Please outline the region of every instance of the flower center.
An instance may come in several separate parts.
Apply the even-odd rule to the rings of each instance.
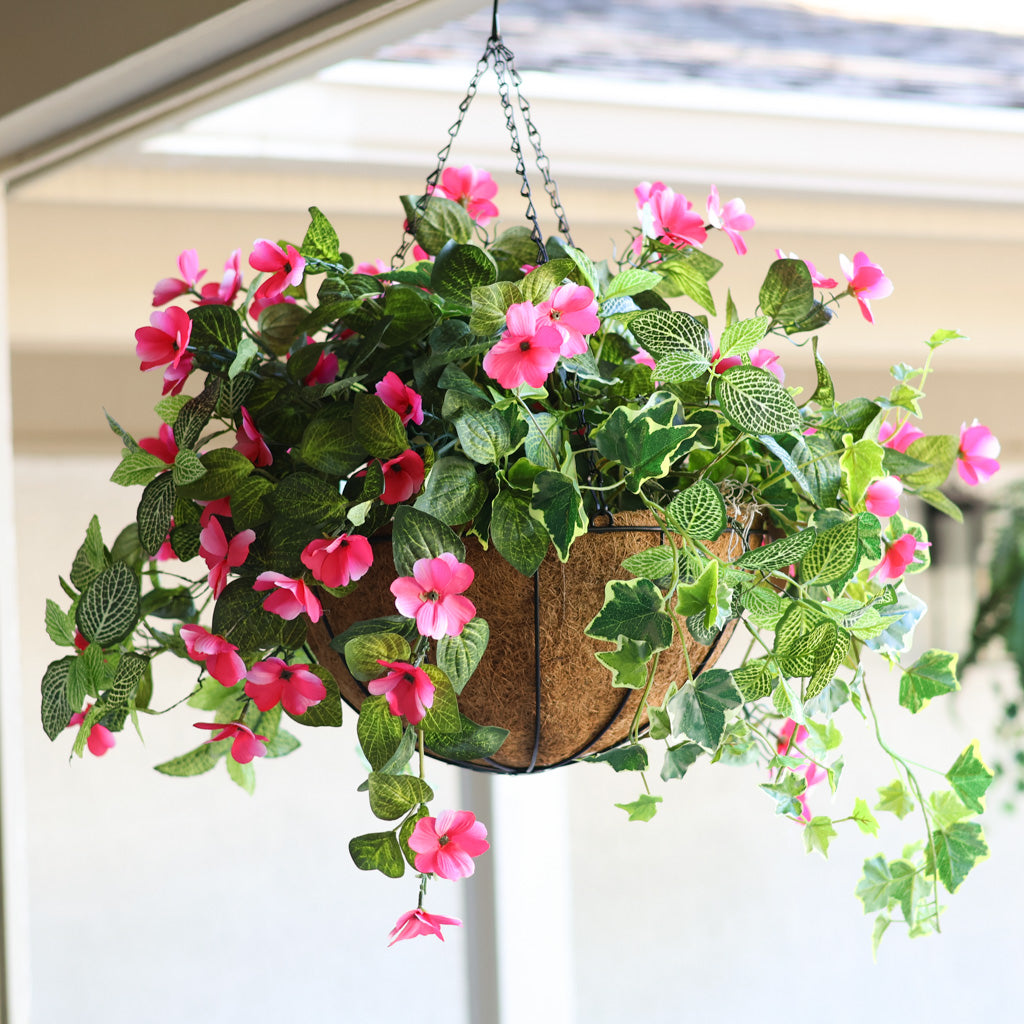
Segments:
[[[520,343],[519,347],[521,352],[526,352],[530,351],[531,346],[529,341],[525,340]]]
[[[432,590],[428,592],[422,592],[419,596],[421,601],[428,602],[437,602],[440,598],[440,593],[436,590]]]
[[[555,321],[559,320],[561,316],[561,312],[556,309],[552,309],[549,314],[550,319]]]
[[[440,847],[443,847],[449,843],[450,841],[449,837],[445,834],[438,837],[438,842]]]

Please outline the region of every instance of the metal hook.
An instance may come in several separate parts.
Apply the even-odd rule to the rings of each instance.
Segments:
[[[494,0],[492,18],[492,27],[489,42],[494,43],[499,42],[501,38],[500,29],[498,9],[499,4],[499,0]]]

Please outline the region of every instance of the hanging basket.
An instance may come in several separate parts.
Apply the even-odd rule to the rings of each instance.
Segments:
[[[603,605],[607,580],[628,578],[619,567],[625,557],[662,543],[662,535],[648,512],[617,513],[611,526],[596,527],[575,542],[569,562],[561,563],[551,548],[535,577],[524,577],[491,548],[486,550],[468,537],[466,561],[475,568],[475,582],[467,593],[490,626],[490,641],[481,663],[459,696],[460,710],[475,723],[508,729],[508,738],[494,757],[478,762],[454,762],[466,767],[505,773],[523,773],[560,766],[583,756],[606,750],[626,739],[641,695],[639,690],[612,687],[610,671],[593,657],[610,646],[585,635],[584,630]],[[334,673],[345,701],[358,710],[368,693],[364,684],[354,679],[330,641],[358,621],[396,614],[390,587],[393,576],[390,541],[382,538],[375,547],[374,565],[351,598],[324,598],[324,617],[309,629],[309,642],[318,660]],[[687,656],[680,641],[662,653],[648,702],[659,706],[671,682],[682,684],[687,678]],[[694,674],[715,664],[735,627],[730,622],[709,647],[687,635],[686,648]],[[735,560],[746,548],[760,543],[759,530],[748,526],[742,533],[732,529],[709,546],[721,559]]]

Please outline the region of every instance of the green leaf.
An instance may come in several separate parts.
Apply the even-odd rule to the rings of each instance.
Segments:
[[[740,356],[745,355],[752,349],[757,347],[764,338],[770,324],[770,318],[766,316],[760,316],[731,323],[722,333],[719,343],[719,349],[721,357]]]
[[[710,558],[698,579],[693,584],[680,584],[676,592],[677,598],[676,613],[687,617],[701,615],[704,629],[709,631],[714,629],[718,618],[719,562]]]
[[[339,494],[336,486],[310,473],[296,472],[284,477],[268,495],[266,499],[273,513],[272,524],[278,524],[289,534],[298,533],[298,523],[310,528],[310,532],[332,531],[341,527],[345,520],[346,502]]]
[[[364,870],[378,870],[387,877],[398,878],[404,874],[405,862],[399,842],[393,831],[360,835],[350,840],[349,849],[350,855],[357,868]]]
[[[113,681],[106,695],[106,710],[111,711],[126,707],[130,704],[134,707],[134,697],[137,689],[150,664],[149,657],[133,652],[126,652],[121,656],[115,672]]]
[[[928,464],[928,468],[907,474],[904,481],[907,486],[920,490],[932,490],[938,488],[946,479],[957,458],[959,447],[959,439],[951,435],[929,435],[914,441],[907,449],[906,455]]]
[[[663,284],[659,290],[662,294],[683,294],[687,296],[712,315],[716,315],[716,309],[712,295],[707,283],[707,275],[697,266],[691,258],[685,256],[681,258],[668,258],[658,267],[664,278]]]
[[[344,654],[346,665],[353,677],[362,682],[367,682],[379,679],[386,675],[388,671],[378,662],[408,662],[411,657],[411,648],[404,638],[394,632],[377,632],[353,637],[344,644]]]
[[[769,659],[763,657],[747,661],[741,666],[733,671],[733,678],[745,703],[760,699],[773,692],[773,684],[776,674]],[[780,712],[790,716],[790,707],[784,711],[780,708]],[[779,693],[784,687],[776,686],[774,693]]]
[[[799,411],[792,396],[772,373],[757,366],[736,366],[728,369],[716,377],[714,390],[723,414],[737,428],[751,434],[772,436],[800,430],[802,423]]]
[[[759,294],[759,304],[762,311],[776,321],[787,324],[797,322],[807,316],[814,304],[814,291],[810,274],[805,263],[797,259],[781,259],[772,263]]]
[[[784,772],[779,782],[760,784],[759,787],[776,802],[776,814],[799,818],[803,810],[798,798],[806,789],[806,779],[792,772]]]
[[[531,515],[539,521],[550,537],[562,562],[567,561],[570,549],[575,539],[587,532],[588,524],[583,506],[583,499],[576,481],[555,470],[544,470],[535,477],[530,509]]]
[[[459,561],[464,561],[466,556],[465,546],[452,530],[437,518],[416,508],[401,504],[395,511],[392,537],[395,568],[400,576],[411,576],[415,561],[421,558],[435,558],[446,552],[453,554]]]
[[[402,196],[401,200],[412,232],[419,243],[429,254],[436,256],[450,239],[461,245],[472,238],[473,223],[461,205],[434,193],[426,202],[425,207],[419,214],[416,208],[421,196]]]
[[[499,751],[508,735],[508,731],[494,726],[481,726],[460,715],[461,729],[458,735],[439,737],[432,742],[431,750],[440,757],[454,761],[472,761],[490,757]]]
[[[180,410],[173,426],[174,440],[180,449],[193,449],[198,442],[215,409],[220,386],[217,378],[208,378],[208,383],[199,395],[189,400]],[[235,312],[223,306],[202,306],[189,312],[195,324],[197,316],[204,310],[210,311],[221,310],[235,325],[240,335],[241,329]],[[193,340],[196,335],[194,325]]]
[[[946,775],[957,795],[965,806],[978,813],[982,813],[985,808],[984,796],[994,777],[992,772],[980,757],[978,741],[974,740],[959,756]]]
[[[266,499],[274,489],[274,485],[262,476],[250,476],[231,490],[231,500],[230,504],[233,523],[238,530],[250,529],[265,523],[272,514]]]
[[[814,544],[817,534],[813,528],[808,527],[799,532],[772,542],[767,545],[744,552],[735,563],[738,567],[768,571],[782,569],[792,564],[799,564]]]
[[[554,288],[562,284],[565,279],[576,270],[576,264],[569,258],[557,258],[538,265],[528,272],[520,283],[525,300],[537,305],[548,300]]]
[[[710,343],[707,329],[700,321],[686,313],[675,311],[653,309],[644,311],[630,321],[630,329],[641,346],[656,359],[656,379],[677,383],[697,379],[710,370]]]
[[[403,737],[404,727],[402,719],[391,714],[385,696],[370,696],[365,698],[361,706],[357,726],[357,736],[362,750],[374,771],[379,771],[392,757],[398,749]]]
[[[145,485],[158,473],[164,472],[167,468],[167,464],[157,456],[143,450],[133,450],[126,448],[121,452],[121,461],[112,474],[109,480],[123,486]]]
[[[672,576],[676,569],[676,553],[670,545],[660,545],[636,553],[625,558],[622,563],[622,567],[635,576],[656,580]]]
[[[832,379],[827,368],[818,355],[818,339],[816,335],[812,340],[817,381],[815,389],[810,400],[816,401],[821,408],[829,408],[835,405],[835,391]]]
[[[883,448],[875,441],[868,439],[861,439],[846,448],[840,457],[840,464],[843,476],[844,492],[851,507],[855,507],[863,500],[867,487],[875,480],[885,475],[883,467]]]
[[[500,491],[493,502],[490,526],[492,539],[495,547],[505,560],[525,576],[532,576],[542,562],[550,544],[550,539],[544,525],[531,515],[531,504],[508,491]]]
[[[186,754],[154,766],[155,770],[167,775],[181,777],[200,775],[213,769],[220,758],[227,754],[227,745],[225,741],[217,743],[205,743]]]
[[[423,492],[415,501],[415,509],[432,517],[444,524],[455,526],[470,522],[484,505],[487,497],[487,488],[475,464],[460,456],[454,455],[440,458],[434,464],[427,477]]]
[[[433,799],[433,791],[423,780],[413,776],[404,775],[400,776],[388,775],[376,771],[371,773],[368,779],[369,800],[372,813],[383,820],[394,820],[401,817],[418,804],[427,803]]]
[[[497,464],[502,458],[518,446],[518,442],[513,444],[507,421],[498,410],[466,408],[455,422],[456,431],[462,448],[466,455],[476,463],[483,465]]]
[[[822,586],[842,584],[855,571],[859,558],[858,532],[860,523],[857,517],[820,531],[815,536],[814,543],[802,560],[800,570],[802,579],[807,583]]]
[[[654,290],[662,279],[658,274],[636,268],[628,268],[614,276],[601,294],[601,298],[603,302],[619,296],[631,296],[643,291]]]
[[[309,707],[301,714],[297,715],[285,710],[288,717],[298,724],[309,727],[320,728],[324,727],[337,728],[343,724],[343,709],[338,685],[331,672],[321,665],[312,665],[309,670],[324,682],[326,697],[318,703]]]
[[[616,687],[639,689],[647,684],[647,664],[653,652],[647,643],[623,639],[615,651],[602,651],[595,654],[596,659],[612,672],[611,686]]]
[[[469,327],[474,334],[484,337],[488,337],[505,327],[507,310],[512,305],[524,301],[522,291],[518,284],[506,281],[499,281],[491,285],[474,287],[471,294],[472,310]]]
[[[694,539],[712,541],[717,539],[727,526],[727,515],[724,501],[717,487],[707,481],[701,480],[692,484],[674,497],[665,510],[666,518],[674,531],[688,535]]]
[[[446,674],[435,665],[425,662],[421,667],[430,679],[434,687],[432,704],[424,716],[421,723],[427,746],[433,749],[436,743],[442,743],[450,737],[458,737],[461,732],[461,718],[454,689]]]
[[[648,579],[610,580],[606,582],[604,606],[585,628],[585,635],[617,643],[623,638],[644,642],[654,651],[666,649],[672,643],[673,627],[672,617],[663,610],[664,597]]]
[[[951,894],[957,891],[972,868],[978,863],[988,858],[989,850],[981,827],[978,823],[961,821],[931,833],[931,843],[927,849],[926,862],[928,872],[937,874],[943,885]]]
[[[946,790],[930,794],[928,801],[932,819],[932,828],[937,829],[944,829],[956,822],[972,817],[975,812],[964,805],[954,792]]]
[[[44,731],[50,740],[54,740],[68,726],[71,716],[81,708],[81,701],[72,702],[69,697],[68,686],[69,675],[76,661],[76,656],[71,655],[49,663],[41,682],[41,718]]]
[[[705,751],[698,743],[685,742],[668,748],[665,753],[661,775],[662,780],[682,779],[688,770]]]
[[[176,486],[170,473],[157,477],[145,487],[137,509],[137,522],[139,542],[146,554],[154,556],[167,538],[170,529],[176,498]]]
[[[84,590],[109,564],[109,559],[103,543],[98,518],[94,514],[88,526],[85,539],[76,554],[70,574],[71,583],[80,590]]]
[[[300,252],[302,256],[332,262],[338,262],[340,258],[340,248],[337,233],[325,215],[315,206],[310,206],[309,211],[311,222],[301,245]]]
[[[431,279],[431,289],[446,299],[452,299],[467,307],[472,305],[474,288],[492,285],[498,278],[498,266],[487,252],[475,245],[448,244],[442,248],[432,266]]]
[[[45,607],[45,623],[47,634],[54,643],[61,646],[74,646],[74,628],[72,616],[66,613],[51,599],[47,599]]]
[[[304,431],[300,447],[302,460],[308,465],[323,472],[340,477],[347,476],[357,469],[366,461],[368,452],[359,439],[352,422],[351,410],[347,404],[340,403],[324,408],[314,416]]]
[[[254,765],[250,762],[246,763],[240,763],[230,756],[225,761],[229,777],[241,788],[251,796],[254,792],[256,782]]]
[[[108,647],[121,642],[131,634],[139,619],[141,602],[138,578],[125,563],[118,562],[103,571],[84,591],[76,611],[76,623],[79,630],[89,643],[98,643],[100,647]]]
[[[687,681],[666,705],[672,722],[674,735],[683,735],[709,750],[716,749],[724,732],[726,712],[742,705],[743,699],[730,673],[720,669],[711,669],[703,672],[693,681]]]
[[[903,819],[913,812],[915,805],[912,795],[900,779],[896,779],[887,786],[877,789],[881,800],[874,808],[879,811],[885,811],[895,814],[898,818]]]
[[[465,624],[461,633],[457,636],[446,636],[437,641],[436,654],[438,667],[448,676],[456,693],[461,693],[466,684],[476,670],[488,644],[490,633],[488,623],[482,617],[475,617]]]
[[[866,801],[861,798],[857,798],[851,816],[862,833],[872,835],[878,835],[879,823],[872,813]]]
[[[658,804],[662,802],[663,798],[659,796],[653,796],[649,794],[641,794],[636,801],[620,804],[616,802],[615,806],[627,812],[629,821],[649,821],[655,816]]]
[[[353,426],[355,435],[359,438],[359,442],[373,457],[384,460],[390,459],[403,453],[410,447],[405,428],[398,413],[386,406],[376,394],[365,393],[355,395]]]
[[[634,743],[622,747],[618,747],[593,755],[582,758],[583,761],[598,763],[608,763],[616,773],[624,771],[643,771],[647,769],[649,761],[646,749],[642,744]]]
[[[557,469],[559,464],[557,453],[562,449],[562,427],[558,419],[551,413],[534,413],[528,420],[528,431],[524,446],[527,458],[533,463],[546,469]]]
[[[231,580],[222,592],[214,607],[211,630],[214,634],[223,637],[244,651],[267,650],[278,645],[288,650],[294,650],[305,641],[307,621],[303,614],[289,621],[265,610],[262,605],[268,594],[252,590],[252,581],[247,579]]]
[[[188,395],[176,395],[162,397],[154,407],[154,411],[165,424],[172,426],[181,410],[192,398]]]
[[[900,901],[912,883],[904,871],[897,869],[895,876],[892,869],[902,862],[890,865],[881,854],[865,861],[863,867],[863,875],[856,888],[855,894],[863,903],[865,913],[887,909],[891,901]]]
[[[827,860],[828,854],[828,847],[832,838],[838,834],[834,828],[832,818],[825,816],[815,816],[805,825],[803,833],[805,849],[808,853],[815,851],[820,852]]]
[[[899,704],[914,714],[926,707],[932,698],[947,693],[953,692],[959,689],[956,671],[958,655],[954,653],[933,649],[923,653],[911,667],[903,672],[900,683]]]
[[[237,351],[228,371],[228,381],[233,381],[246,371],[261,353],[259,347],[251,337],[246,336],[240,341]]]
[[[178,487],[178,493],[185,498],[201,501],[211,501],[227,495],[232,495],[232,510],[234,514],[234,491],[253,473],[254,464],[240,452],[231,448],[221,448],[212,450],[200,456],[198,460],[204,472],[194,480]]]

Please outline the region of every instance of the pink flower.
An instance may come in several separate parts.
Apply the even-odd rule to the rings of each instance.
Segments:
[[[792,746],[803,742],[809,734],[806,726],[799,726],[792,718],[787,718],[780,728],[776,745],[778,754],[788,754]]]
[[[447,551],[437,557],[417,559],[413,566],[413,577],[398,577],[390,586],[399,613],[415,620],[419,633],[437,640],[445,636],[458,636],[466,624],[476,613],[475,605],[461,594],[473,583],[474,570]]]
[[[754,348],[747,352],[751,365],[766,369],[778,378],[781,383],[785,381],[785,373],[779,360],[779,356],[771,349]],[[741,356],[735,356],[721,357],[719,349],[716,347],[712,353],[711,358],[713,372],[720,373],[727,369],[744,364]]]
[[[376,386],[375,393],[385,405],[400,415],[403,426],[411,422],[418,425],[423,423],[424,416],[422,406],[422,397],[415,391],[403,383],[396,373],[390,370]]]
[[[898,511],[900,503],[900,497],[903,491],[903,485],[898,477],[890,475],[876,480],[867,487],[865,497],[865,506],[868,512],[880,517],[890,517]]]
[[[230,496],[225,496],[209,502],[204,505],[200,518],[200,523],[201,527],[205,527],[209,523],[211,516],[218,515],[230,518],[232,514],[230,507]]]
[[[656,361],[647,351],[642,348],[638,347],[636,352],[633,357],[634,362],[649,367],[652,371],[656,369]]]
[[[848,282],[847,292],[855,296],[865,319],[870,323],[874,322],[869,299],[879,299],[889,296],[893,290],[892,282],[886,277],[881,267],[871,261],[863,251],[856,253],[852,263],[845,255],[840,254],[839,260],[842,271]]]
[[[233,302],[242,282],[242,276],[240,267],[241,249],[235,249],[224,265],[224,273],[220,282],[203,285],[199,305],[220,304],[229,305]]]
[[[156,437],[141,438],[138,443],[143,450],[159,458],[168,465],[172,465],[179,449],[174,437],[173,428],[168,424],[162,424]]]
[[[191,354],[186,352],[178,361],[167,366],[164,372],[162,391],[162,395],[176,395],[180,394],[193,368],[193,358]]]
[[[267,571],[257,575],[253,588],[257,591],[273,591],[263,602],[263,609],[291,621],[305,612],[313,622],[319,621],[322,613],[322,607],[316,596],[303,580],[292,578],[277,572]]]
[[[587,350],[586,336],[592,334],[600,328],[600,321],[597,316],[597,301],[591,289],[585,286],[569,284],[555,287],[549,299],[537,307],[536,328],[555,327],[562,337],[560,352],[561,356],[570,357],[581,354]]]
[[[410,449],[402,454],[381,464],[384,480],[384,490],[380,498],[383,504],[398,504],[407,500],[419,491],[423,484],[425,472],[422,458],[414,450]]]
[[[780,728],[776,746],[779,754],[794,757],[799,755],[791,748],[801,743],[809,736],[807,728],[799,725],[792,719],[787,719]],[[808,788],[819,783],[827,777],[827,770],[811,760],[797,767],[793,770],[804,775]],[[802,809],[798,819],[807,823],[812,817],[805,792],[796,797]]]
[[[108,750],[115,746],[116,740],[112,732],[105,726],[97,722],[91,728],[87,740],[87,747],[91,754],[97,757],[103,756]],[[78,726],[82,724],[93,705],[89,702],[83,710],[73,714],[69,720],[67,728]]]
[[[210,633],[201,626],[194,624],[183,624],[180,629],[180,634],[189,657],[193,660],[205,663],[206,671],[225,687],[233,687],[246,673],[245,663],[237,653],[238,648],[222,637]]]
[[[700,246],[707,238],[703,217],[692,210],[692,203],[682,194],[677,194],[670,188],[659,182],[652,184],[643,181],[635,190],[644,236],[655,238],[661,242],[680,249],[688,245]],[[642,243],[639,237],[633,247],[638,251]]]
[[[198,258],[196,249],[188,249],[181,253],[178,260],[179,270],[184,280],[172,278],[161,279],[154,287],[152,305],[159,306],[190,291],[201,278],[206,274],[206,269],[198,269]]]
[[[255,539],[256,533],[250,529],[239,532],[228,542],[219,518],[211,515],[205,528],[201,530],[199,538],[200,542],[199,554],[203,557],[209,570],[208,582],[215,598],[219,598],[227,583],[228,576],[231,569],[241,566],[248,558],[250,546]]]
[[[287,287],[299,285],[302,281],[305,264],[305,260],[293,246],[287,244],[287,251],[266,239],[257,239],[249,259],[250,266],[259,271],[271,273],[271,277],[264,281],[257,290],[257,295],[265,299],[273,299],[280,295]]]
[[[233,741],[230,753],[232,757],[237,763],[246,764],[252,761],[256,757],[263,757],[266,753],[265,742],[268,738],[263,735],[257,735],[241,722],[234,721],[227,723],[194,723],[194,727],[201,729],[213,731],[220,730],[218,734],[212,737],[208,742],[212,743],[233,737]]]
[[[512,304],[506,314],[506,329],[498,342],[485,355],[482,363],[483,369],[503,387],[511,389],[525,383],[535,388],[541,387],[547,376],[554,368],[561,354],[563,335],[553,326],[537,326],[538,309],[528,302]]]
[[[412,252],[412,258],[416,261],[433,261],[434,257],[430,254],[417,243],[413,245]]]
[[[390,268],[382,259],[378,258],[376,260],[357,264],[352,268],[352,273],[357,274],[373,276],[378,274],[388,272]]]
[[[175,524],[172,516],[167,536],[155,555],[153,556],[156,561],[162,561],[177,560],[177,556],[173,548],[170,538]]]
[[[434,874],[441,878],[453,881],[474,874],[473,858],[487,851],[490,845],[486,839],[487,831],[483,823],[477,821],[473,813],[468,811],[443,811],[436,817],[420,818],[408,840],[409,847],[417,854],[414,860],[416,870],[423,874]]]
[[[807,260],[803,260],[811,276],[811,281],[813,286],[821,289],[831,289],[837,287],[838,283],[836,279],[825,277],[818,273],[813,263]],[[787,254],[780,249],[776,249],[775,253],[778,259],[800,259],[796,254],[791,252]]]
[[[366,537],[359,535],[349,535],[344,533],[335,539],[319,539],[311,541],[304,549],[300,557],[302,562],[311,572],[314,577],[328,587],[335,588],[347,586],[349,582],[363,577],[372,565],[373,555],[370,543]]]
[[[444,937],[441,930],[442,925],[460,926],[462,922],[458,919],[432,914],[418,907],[401,915],[396,924],[389,934],[391,941],[389,947],[400,941],[423,935],[434,935],[444,942]]]
[[[273,457],[261,434],[256,427],[248,410],[241,406],[242,422],[236,433],[236,443],[233,447],[240,452],[256,466],[261,467],[271,465],[273,461]]]
[[[913,426],[906,420],[897,428],[887,422],[883,422],[879,429],[879,442],[884,446],[905,454],[912,443],[925,436],[923,431]]]
[[[262,312],[267,308],[271,306],[284,303],[295,304],[296,300],[292,297],[281,294],[274,296],[268,296],[261,293],[262,286],[257,290],[249,307],[248,314],[253,320],[258,320]]]
[[[323,682],[311,671],[309,664],[289,665],[280,658],[270,657],[253,665],[248,674],[244,692],[252,698],[260,711],[266,712],[280,703],[289,714],[302,715],[306,709],[324,700],[327,692]]]
[[[724,231],[731,241],[737,254],[742,255],[748,251],[740,232],[754,228],[755,221],[752,216],[746,213],[744,200],[738,198],[729,201],[722,207],[717,187],[712,184],[707,203],[708,219],[711,225]]]
[[[311,387],[320,384],[328,384],[333,382],[337,377],[339,366],[337,354],[322,348],[314,369],[304,378],[304,384]],[[313,343],[313,339],[307,336],[306,344]]]
[[[136,352],[141,361],[140,370],[146,370],[169,363],[176,367],[184,355],[191,335],[192,323],[184,309],[173,306],[165,310],[153,312],[150,316],[150,326],[145,326],[135,330]]]
[[[987,481],[1001,466],[996,458],[1000,453],[1000,443],[987,427],[980,424],[975,418],[970,427],[963,423],[960,431],[960,441],[957,459],[957,469],[962,479],[971,486]]]
[[[903,576],[907,568],[915,559],[917,551],[929,547],[931,543],[919,541],[910,533],[906,533],[890,544],[886,541],[886,551],[881,561],[869,574],[869,578],[874,578],[880,583],[884,584],[898,580]]]
[[[463,204],[471,219],[483,227],[499,214],[498,207],[491,201],[499,188],[488,172],[468,164],[458,168],[449,167],[444,170],[437,191],[449,199]]]
[[[390,670],[388,674],[367,684],[367,690],[372,695],[385,695],[391,714],[398,717],[404,717],[412,724],[418,724],[432,705],[434,697],[434,685],[425,671],[406,662],[390,662],[378,659],[378,663]]]

